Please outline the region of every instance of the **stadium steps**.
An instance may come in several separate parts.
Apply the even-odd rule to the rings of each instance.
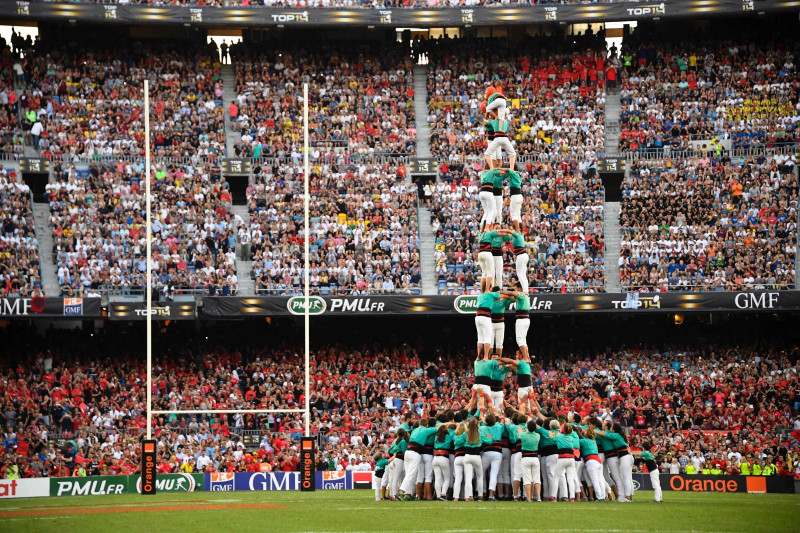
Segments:
[[[604,202],[604,234],[605,240],[604,263],[605,275],[606,279],[605,284],[606,292],[615,293],[621,292],[619,267],[618,263],[620,255],[621,241],[621,236],[619,220],[620,208],[620,202]]]
[[[255,295],[255,283],[252,277],[253,262],[250,258],[249,253],[244,255],[241,244],[237,244],[236,249],[236,269],[239,285],[238,296],[251,296]],[[250,221],[247,205],[232,205],[231,210],[234,214],[240,216],[249,229]]]
[[[604,128],[605,126],[605,157],[619,157],[618,147],[620,132],[620,125],[621,105],[619,92],[610,92],[606,94]]]
[[[229,64],[222,64],[220,70],[224,90],[223,99],[223,107],[225,124],[226,146],[226,156],[231,157],[235,156],[234,146],[241,138],[241,133],[233,131],[228,109],[231,102],[237,99],[235,68]],[[242,281],[240,278],[240,287]]]
[[[422,288],[422,295],[434,295],[438,294],[438,288],[435,275],[435,262],[434,258],[435,246],[435,237],[431,225],[431,214],[428,208],[423,205],[419,205],[418,211],[418,215],[420,238],[420,249]]]
[[[430,149],[430,128],[427,120],[428,116],[427,74],[427,66],[423,65],[415,65],[413,68],[413,75],[414,101],[416,132],[416,147],[417,157],[422,158],[428,158],[431,156]]]
[[[40,272],[44,289],[45,295],[53,297],[57,297],[60,293],[60,286],[58,282],[57,271],[52,254],[54,242],[50,222],[50,217],[49,204],[41,202],[35,202],[33,207],[36,235],[39,245],[39,250]]]

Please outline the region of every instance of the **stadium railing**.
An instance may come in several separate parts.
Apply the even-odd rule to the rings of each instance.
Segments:
[[[678,151],[672,150],[668,148],[645,148],[634,151],[627,150],[621,153],[626,160],[655,159],[663,157],[695,157],[715,154],[715,150],[688,150]],[[730,150],[723,150],[724,154],[733,157],[745,157],[761,155],[779,155],[794,154],[800,147],[800,143],[789,143],[778,146],[764,147],[737,148]]]

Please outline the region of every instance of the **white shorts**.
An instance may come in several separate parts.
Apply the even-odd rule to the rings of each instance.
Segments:
[[[533,388],[530,386],[526,387],[520,387],[518,390],[518,400],[522,401],[525,400],[533,395]]]
[[[494,408],[498,410],[502,408],[504,397],[504,391],[490,391],[490,395]]]
[[[496,137],[489,143],[485,153],[486,156],[493,156],[499,149],[503,149],[509,157],[516,156],[516,152],[509,138],[507,137]]]
[[[488,104],[486,108],[487,112],[495,111],[497,115],[499,120],[505,120],[507,111],[507,100],[503,97],[497,96],[492,102]]]
[[[473,384],[472,390],[475,391],[482,393],[485,397],[491,398],[492,391],[491,390],[490,386],[486,385],[478,384]]]
[[[513,194],[510,198],[510,217],[512,221],[521,222],[521,213],[523,202],[523,198],[521,194]]]
[[[475,322],[478,338],[477,344],[490,344],[493,339],[493,331],[491,318],[487,316],[475,316]]]
[[[527,335],[530,324],[530,319],[528,318],[515,319],[515,331],[516,341],[518,346],[527,346]]]
[[[504,341],[505,329],[505,322],[493,322],[492,327],[493,337],[492,335],[493,346],[497,349],[502,350]]]
[[[491,252],[484,251],[478,253],[478,259],[480,268],[482,273],[482,277],[489,278],[494,278],[495,270],[495,263]]]

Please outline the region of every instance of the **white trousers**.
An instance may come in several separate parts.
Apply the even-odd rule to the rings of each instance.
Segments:
[[[487,105],[487,112],[495,111],[499,120],[505,120],[507,111],[507,102],[505,98],[498,96],[492,102]]]
[[[504,271],[503,262],[503,256],[501,255],[499,256],[493,256],[494,263],[495,269],[495,274],[494,278],[495,282],[494,284],[502,288],[503,286]]]
[[[476,315],[475,318],[476,331],[477,329],[478,344],[491,344],[493,337],[493,331],[491,318],[487,316],[480,316]]]
[[[603,464],[593,459],[591,460],[585,461],[585,468],[591,483],[594,489],[595,497],[603,501],[606,497],[606,484],[602,474]]]
[[[395,496],[397,493],[404,478],[405,472],[404,463],[404,459],[395,458],[390,464],[393,465],[392,472],[392,476],[389,483],[390,492],[390,496]]]
[[[499,349],[503,349],[504,340],[505,334],[505,322],[492,322],[492,344],[494,348]]]
[[[617,486],[618,492],[618,498],[625,498],[624,488],[620,476],[620,457],[609,457],[606,462],[612,480],[612,484]]]
[[[663,498],[660,480],[660,473],[657,468],[649,473],[650,479],[655,492],[654,496],[654,500],[658,502],[662,502]]]
[[[523,485],[538,484],[540,483],[540,462],[538,457],[524,457],[521,459],[522,481]]]
[[[529,256],[526,252],[516,257],[515,262],[517,277],[521,286],[520,288],[523,293],[527,295],[529,289],[528,272]]]
[[[481,270],[481,276],[487,278],[494,280],[495,274],[495,265],[493,257],[490,251],[478,252],[478,258],[479,266]]]
[[[488,490],[491,491],[496,491],[496,487],[498,482],[498,477],[502,461],[502,455],[500,452],[492,451],[483,452],[482,459],[482,471],[484,478],[488,472],[489,477]]]
[[[434,485],[437,497],[445,497],[450,485],[450,478],[451,474],[450,469],[450,461],[448,456],[434,456],[432,463],[434,476]]]
[[[634,456],[629,454],[619,458],[619,474],[622,485],[619,492],[627,498],[634,496],[634,489],[632,477],[632,470],[634,462]]]
[[[547,487],[548,490],[547,495],[551,498],[556,498],[558,494],[559,481],[559,477],[556,476],[556,464],[558,460],[558,454],[553,454],[546,456],[545,461],[546,465]]]
[[[522,480],[522,467],[521,463],[522,459],[522,452],[516,452],[511,455],[511,461],[512,481],[517,482]]]
[[[492,391],[490,395],[492,402],[492,404],[496,410],[501,410],[503,405],[504,395],[503,391]]]
[[[471,498],[473,494],[473,479],[477,477],[477,492],[479,497],[482,497],[484,493],[484,486],[482,462],[481,457],[477,455],[465,455],[463,463],[464,472],[465,498]]]
[[[418,474],[417,483],[433,483],[433,455],[423,454],[421,458],[420,470]]]
[[[509,138],[507,137],[496,137],[489,142],[486,150],[484,155],[488,155],[492,156],[500,149],[504,150],[509,157],[516,155],[516,152]]]
[[[414,494],[418,477],[420,466],[425,467],[422,464],[421,455],[416,452],[408,449],[405,453],[405,474],[400,489],[404,494],[409,495]]]
[[[583,463],[579,460],[573,460],[574,464],[573,472],[574,494],[579,494],[582,486],[581,478],[580,477],[582,473]]]
[[[574,478],[575,463],[574,458],[557,458],[555,465],[555,469],[554,477],[559,480],[562,476],[566,478],[567,490],[567,494],[570,499],[574,498],[575,489]],[[557,497],[558,490],[553,491],[551,486],[551,498]]]
[[[502,224],[504,212],[503,199],[502,195],[494,195],[495,209],[495,222],[498,224]]]
[[[515,333],[516,341],[518,346],[527,346],[527,334],[529,329],[530,323],[530,318],[517,318],[515,321]]]
[[[454,457],[454,466],[453,470],[454,478],[454,490],[453,495],[454,499],[460,499],[464,478],[464,456]]]
[[[481,191],[479,194],[479,198],[483,210],[483,214],[481,220],[481,224],[493,224],[496,219],[496,206],[493,193],[492,191]]]
[[[381,478],[381,482],[380,487],[388,487],[390,483],[391,477],[393,475],[394,465],[395,461],[391,461],[387,466],[384,473],[383,477]]]
[[[616,482],[611,478],[610,471],[610,467],[604,453],[598,453],[602,463],[602,473],[605,481],[608,487],[615,486]]]
[[[523,196],[520,194],[514,194],[510,196],[510,217],[512,221],[521,222],[521,213],[523,202]]]

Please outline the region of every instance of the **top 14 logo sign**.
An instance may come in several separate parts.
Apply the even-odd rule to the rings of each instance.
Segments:
[[[661,3],[659,4],[645,5],[640,7],[628,8],[627,11],[629,15],[634,16],[656,16],[661,15],[666,13],[665,3]]]

